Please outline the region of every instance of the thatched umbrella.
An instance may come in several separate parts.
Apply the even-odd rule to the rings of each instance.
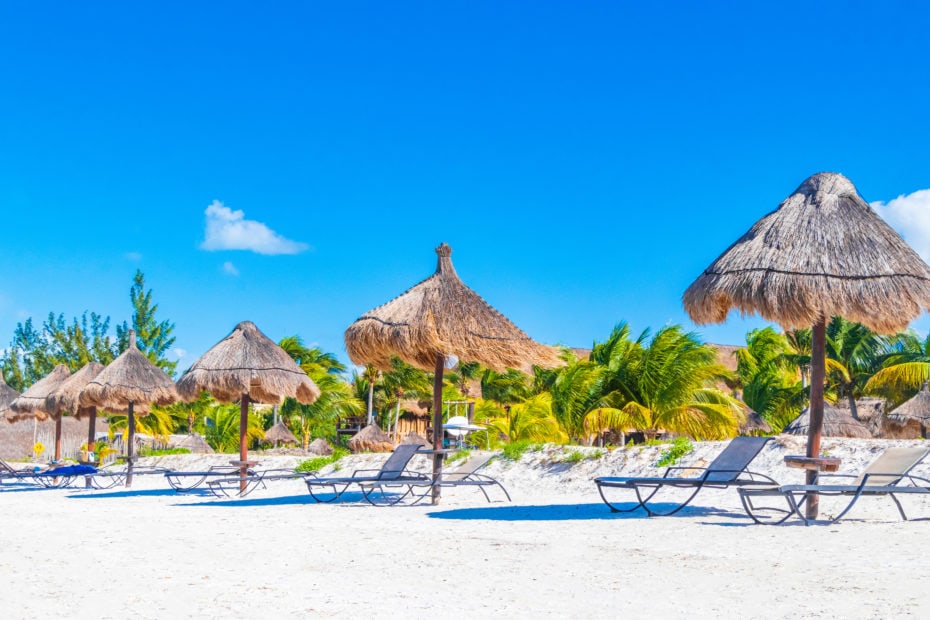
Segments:
[[[299,440],[294,435],[287,427],[283,421],[279,421],[266,431],[265,430],[264,441],[274,442],[276,446],[279,442],[287,444],[292,443],[298,443]]]
[[[872,438],[872,433],[866,425],[854,418],[844,410],[829,404],[825,403],[823,409],[822,436],[831,437],[861,438],[865,439]],[[811,422],[810,408],[805,408],[800,415],[796,418],[783,429],[782,433],[793,435],[809,435]]]
[[[307,451],[316,454],[323,456],[328,456],[334,453],[333,447],[323,438],[317,438],[307,446]]]
[[[365,427],[351,438],[347,443],[350,450],[355,453],[362,452],[389,452],[393,450],[394,445],[389,435],[382,430],[379,426],[372,424]]]
[[[47,396],[46,405],[49,412],[58,415],[69,413],[78,420],[86,416],[89,420],[87,445],[89,453],[93,449],[96,433],[96,424],[97,410],[95,406],[81,407],[80,398],[81,393],[88,383],[98,375],[104,369],[104,365],[97,362],[90,362],[69,377]]]
[[[711,264],[683,295],[684,306],[696,324],[723,322],[732,308],[744,314],[755,313],[786,328],[813,327],[811,374],[811,424],[806,456],[818,457],[823,419],[823,395],[825,376],[825,331],[827,318],[838,315],[863,324],[878,332],[894,332],[904,328],[925,308],[930,308],[930,269],[890,226],[877,216],[846,177],[835,173],[819,173],[809,178],[773,212],[764,217]],[[808,516],[815,519],[817,511],[816,497],[807,503]],[[807,479],[812,480],[816,472],[810,471]]]
[[[80,394],[79,403],[81,407],[95,407],[107,410],[110,414],[128,415],[127,471],[125,486],[130,487],[132,482],[133,456],[135,433],[135,415],[144,416],[148,414],[152,405],[162,406],[170,404],[178,400],[178,394],[174,384],[166,373],[155,365],[137,348],[135,331],[129,330],[129,347],[87,383]]]
[[[7,385],[1,373],[0,374],[0,419],[6,419],[10,412],[9,405],[21,394]]]
[[[48,375],[36,382],[10,404],[10,411],[7,415],[7,421],[12,422],[32,417],[43,421],[51,417],[55,420],[55,441],[54,458],[57,462],[61,457],[61,440],[62,422],[60,413],[52,413],[47,407],[46,399],[48,395],[60,386],[71,374],[67,366],[59,364]]]
[[[930,428],[930,390],[927,382],[924,382],[920,390],[910,399],[903,403],[887,415],[886,419],[899,436],[907,435],[907,438],[916,438],[927,435],[928,428]],[[907,432],[908,427],[912,432]]]
[[[393,355],[420,369],[435,372],[433,396],[433,444],[436,451],[442,449],[442,379],[445,366],[452,357],[471,362],[478,362],[490,368],[502,371],[507,368],[552,367],[562,364],[557,350],[535,342],[460,280],[452,264],[450,246],[444,243],[436,248],[439,263],[434,274],[397,297],[361,316],[345,332],[346,349],[355,364],[371,364],[388,371]],[[433,475],[437,480],[441,473],[442,455],[435,452],[433,462]],[[433,485],[433,504],[438,503],[440,486]]]
[[[320,394],[319,388],[284,350],[260,331],[253,323],[246,321],[238,324],[229,335],[205,353],[187,370],[177,384],[181,397],[188,401],[196,400],[203,391],[209,392],[216,401],[230,403],[238,401],[240,405],[240,457],[237,463],[241,469],[241,490],[244,490],[249,466],[247,444],[248,408],[250,402],[277,404],[289,396],[304,404],[312,403]]]
[[[749,408],[746,418],[739,426],[739,433],[742,435],[747,435],[755,433],[762,433],[760,434],[770,433],[772,429],[768,422],[757,412]]]

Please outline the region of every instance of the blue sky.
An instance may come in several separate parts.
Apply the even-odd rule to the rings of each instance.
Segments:
[[[182,369],[244,319],[252,320],[273,339],[295,334],[347,360],[341,334],[356,317],[433,273],[436,245],[448,241],[461,278],[539,342],[587,347],[623,319],[635,329],[689,322],[680,302],[682,292],[717,255],[814,172],[843,172],[925,258],[930,258],[930,65],[925,34],[930,12],[922,3],[549,3],[545,2],[145,3],[0,2],[0,200],[4,229],[0,268],[0,347],[10,340],[17,322],[53,311],[72,316],[91,309],[119,322],[130,319],[129,289],[135,269],[142,269],[165,318],[174,320]],[[732,317],[725,325],[697,328],[709,342],[737,344],[758,321]]]

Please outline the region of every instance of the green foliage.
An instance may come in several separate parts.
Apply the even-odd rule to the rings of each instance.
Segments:
[[[341,459],[349,454],[349,451],[343,448],[335,448],[332,455],[308,459],[302,462],[296,467],[295,471],[299,473],[314,473],[321,470],[328,465],[337,463]]]
[[[179,454],[190,454],[190,450],[186,448],[175,448],[157,449],[146,447],[142,447],[139,452],[139,456],[143,457],[172,455]]]
[[[465,461],[471,454],[471,450],[465,449],[451,454],[447,457],[445,462],[447,465],[451,465],[457,463],[461,461]]]
[[[21,392],[52,371],[57,364],[64,364],[74,372],[92,360],[108,365],[117,355],[117,347],[108,334],[110,320],[95,313],[84,312],[80,317],[67,321],[62,314],[50,313],[41,326],[36,328],[31,318],[17,324],[12,342],[0,359],[0,369],[7,384]]]
[[[585,453],[579,450],[571,450],[566,456],[562,458],[562,462],[570,464],[575,464],[584,461],[589,457]]]
[[[540,451],[544,446],[544,444],[536,443],[526,440],[517,440],[504,445],[501,456],[506,459],[513,461],[518,461],[526,451]]]
[[[133,309],[132,322],[131,326],[125,322],[115,328],[119,344],[119,350],[123,352],[128,346],[128,333],[131,328],[135,331],[138,348],[150,361],[171,376],[175,373],[177,362],[168,360],[164,357],[176,340],[171,334],[176,326],[168,320],[159,322],[155,317],[159,306],[153,303],[153,290],[145,290],[144,274],[137,269],[130,291],[130,298]]]
[[[743,402],[767,420],[774,430],[778,431],[797,416],[806,404],[807,394],[802,379],[810,364],[809,335],[800,330],[787,334],[780,334],[770,327],[749,332],[746,338],[746,347],[737,351],[737,373],[742,390]]]
[[[676,464],[687,454],[693,451],[694,447],[690,439],[686,437],[677,437],[672,442],[669,448],[662,452],[659,459],[656,464],[659,467],[664,467]]]
[[[234,453],[238,452],[240,439],[240,405],[214,405],[201,422],[204,436],[208,444],[217,452]],[[249,410],[247,424],[247,440],[252,442],[264,436],[262,416]]]
[[[475,404],[475,423],[486,426],[488,430],[472,433],[470,439],[473,443],[480,444],[486,442],[496,445],[503,439],[512,442],[526,441],[538,443],[552,442],[561,444],[567,438],[552,410],[552,398],[547,392],[530,397],[521,403],[507,407],[501,407],[489,401],[480,401]]]

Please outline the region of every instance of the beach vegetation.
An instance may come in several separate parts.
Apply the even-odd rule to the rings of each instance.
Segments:
[[[158,448],[142,447],[139,451],[139,456],[142,457],[161,456],[183,454],[189,454],[192,452],[187,448],[178,447],[176,448]]]
[[[331,455],[313,458],[302,461],[294,470],[299,473],[315,473],[321,471],[325,466],[337,464],[341,459],[349,454],[348,450],[341,447],[336,447]]]
[[[497,447],[503,441],[510,443],[523,441],[535,443],[564,443],[567,439],[567,435],[560,425],[552,410],[552,399],[550,393],[542,393],[530,397],[518,404],[501,406],[489,401],[480,401],[475,408],[475,421],[477,425],[486,426],[486,430],[472,433],[472,442],[487,443]]]
[[[889,339],[889,350],[882,360],[882,367],[873,374],[866,383],[864,389],[866,393],[881,395],[894,405],[899,404],[912,397],[924,383],[930,381],[930,335],[923,339],[912,332],[904,332]]]
[[[156,317],[158,306],[153,300],[153,290],[145,290],[145,279],[141,270],[136,270],[130,290],[130,299],[133,310],[131,324],[126,322],[116,326],[116,334],[120,353],[129,347],[129,331],[134,329],[136,336],[136,343],[140,351],[154,364],[173,378],[178,362],[169,360],[165,357],[177,339],[172,334],[175,328],[174,323],[167,319],[159,321]]]
[[[694,447],[692,441],[687,437],[682,436],[674,438],[668,448],[661,453],[656,465],[658,467],[664,467],[677,464],[684,456],[693,451]]]

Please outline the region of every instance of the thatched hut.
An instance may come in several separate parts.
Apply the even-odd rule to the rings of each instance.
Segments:
[[[251,322],[245,321],[238,324],[229,335],[205,353],[189,368],[178,382],[178,389],[182,398],[188,401],[196,400],[204,390],[220,403],[240,402],[240,453],[239,462],[243,478],[247,475],[248,461],[247,429],[249,402],[280,404],[287,397],[295,398],[299,403],[310,404],[320,396],[319,388],[284,350],[266,336]],[[242,491],[246,485],[242,480]]]
[[[49,411],[46,401],[48,395],[60,386],[71,374],[67,366],[59,364],[47,375],[32,385],[9,405],[7,420],[12,422],[33,417],[43,421],[52,418],[55,422],[54,459],[58,461],[61,457],[61,441],[62,429],[61,415],[57,412],[53,413]]]
[[[682,300],[689,315],[698,324],[723,322],[733,308],[744,314],[757,314],[786,328],[813,327],[811,371],[811,419],[807,456],[819,457],[825,374],[825,321],[837,314],[883,333],[900,331],[930,305],[930,267],[867,205],[848,178],[836,173],[819,173],[809,178],[773,212],[765,216],[712,263],[685,292]],[[816,518],[817,509],[816,497],[807,503],[809,517]]]
[[[867,426],[839,408],[825,403],[823,421],[823,435],[830,437],[840,437],[868,439],[872,437],[872,433]],[[782,434],[799,435],[808,435],[810,426],[810,408],[807,408],[796,418],[783,429]]]
[[[5,419],[9,412],[9,405],[21,394],[6,384],[1,372],[0,372],[0,419]]]
[[[367,426],[353,436],[346,444],[353,453],[363,452],[391,452],[394,448],[394,444],[391,440],[390,436],[374,423]]]
[[[323,456],[328,456],[333,454],[334,450],[331,444],[323,438],[317,438],[309,444],[307,449],[309,452]]]
[[[276,445],[279,443],[290,444],[296,444],[300,442],[295,435],[287,428],[283,421],[279,421],[266,431],[264,436],[263,441],[273,443]]]
[[[930,390],[927,382],[924,382],[920,390],[910,399],[906,401],[885,416],[882,426],[883,435],[890,438],[907,439],[926,438],[930,429]]]
[[[739,434],[744,435],[767,434],[772,432],[772,429],[768,422],[756,411],[749,409],[745,419],[739,426]]]
[[[170,404],[178,400],[178,394],[173,382],[164,371],[157,367],[137,348],[135,331],[130,330],[128,348],[88,382],[80,393],[79,401],[80,407],[95,407],[106,410],[113,415],[128,415],[127,470],[125,484],[128,488],[132,485],[133,454],[135,435],[135,417],[148,415],[152,405],[162,406]]]
[[[69,377],[46,397],[46,406],[51,413],[58,416],[69,413],[77,419],[88,417],[87,449],[89,453],[92,449],[95,441],[97,410],[95,406],[82,407],[80,403],[80,395],[86,385],[104,369],[104,365],[97,362],[90,362]],[[89,477],[86,481],[86,487],[92,486]]]
[[[442,448],[442,380],[444,369],[454,359],[480,363],[487,367],[502,371],[509,367],[527,369],[533,366],[553,367],[562,364],[557,349],[536,343],[459,279],[451,260],[451,247],[444,243],[435,249],[438,256],[436,272],[394,299],[362,315],[345,332],[346,348],[353,362],[360,365],[371,364],[381,369],[389,370],[391,357],[397,356],[407,363],[424,370],[434,372],[433,445],[437,450]],[[434,454],[433,476],[440,476],[442,465],[442,454]],[[438,503],[440,486],[433,487],[433,502]]]
[[[431,447],[427,438],[415,432],[410,432],[399,442],[402,444],[412,444],[419,445],[425,448]]]

